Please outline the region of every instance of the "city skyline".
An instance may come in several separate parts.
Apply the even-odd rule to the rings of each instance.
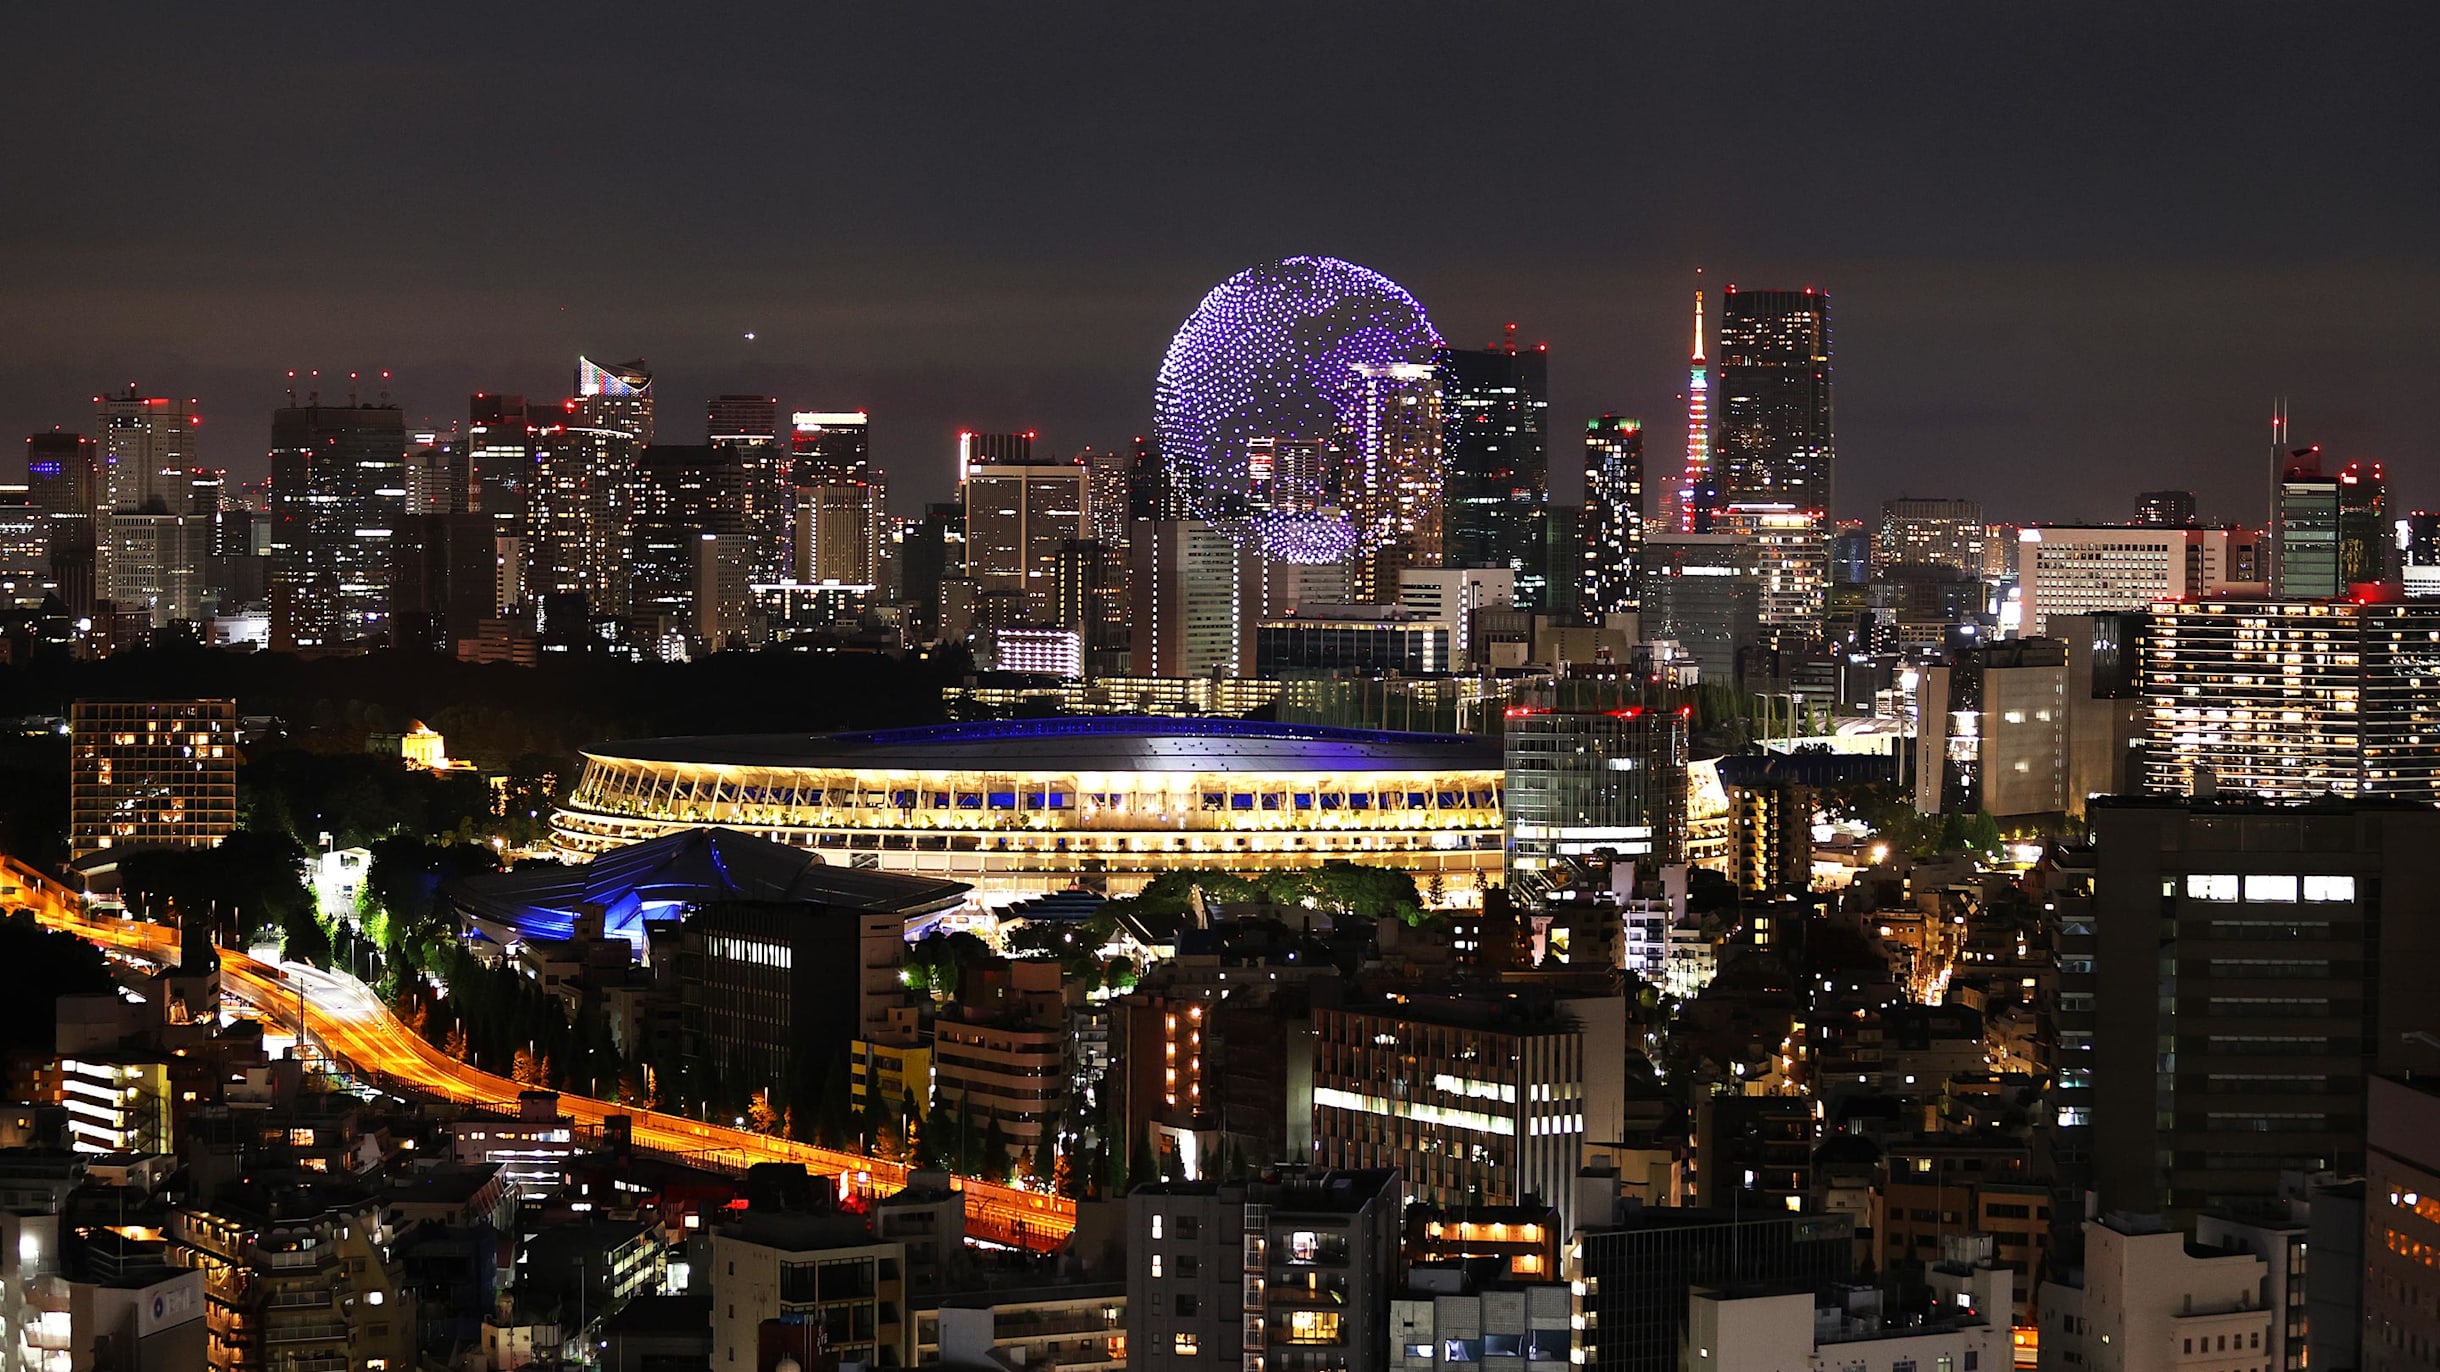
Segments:
[[[1287,51],[1255,64],[1258,12],[1211,33],[1177,19],[1089,29],[1064,15],[978,16],[920,31],[861,16],[827,40],[933,60],[947,91],[997,68],[1042,73],[990,113],[893,89],[879,60],[795,110],[781,57],[813,35],[774,18],[766,60],[681,29],[644,59],[613,22],[568,34],[562,62],[519,73],[532,89],[405,119],[372,94],[397,73],[497,93],[505,54],[464,51],[448,25],[408,18],[370,44],[341,29],[275,32],[236,16],[115,26],[108,37],[127,77],[108,128],[80,126],[40,66],[1,100],[35,138],[15,176],[87,212],[26,218],[0,238],[24,272],[0,300],[0,420],[22,433],[86,423],[88,397],[134,380],[149,393],[200,397],[202,459],[257,477],[288,368],[389,370],[410,422],[453,419],[472,390],[553,394],[573,355],[650,358],[673,416],[721,393],[761,391],[802,409],[867,409],[903,513],[948,493],[955,431],[1038,429],[1056,452],[1117,446],[1150,427],[1151,375],[1170,328],[1208,283],[1249,263],[1296,251],[1343,253],[1410,286],[1455,347],[1481,347],[1510,322],[1552,350],[1552,422],[1560,431],[1606,411],[1643,418],[1656,453],[1682,450],[1686,296],[1700,265],[1711,288],[1823,288],[1839,298],[1839,510],[1854,519],[1899,494],[1980,499],[1998,519],[2121,519],[2139,489],[2194,487],[2206,517],[2258,519],[2260,430],[2272,395],[2295,397],[2296,437],[2394,472],[2402,507],[2430,504],[2433,443],[2404,404],[2440,280],[2418,257],[2439,209],[2428,181],[2392,170],[2430,162],[2433,121],[2415,117],[2404,53],[2429,49],[2428,17],[2396,8],[2349,26],[2299,26],[2266,9],[2219,13],[2210,27],[2103,13],[2004,32],[1897,10],[1875,22],[1782,16],[1783,50],[1737,58],[1766,72],[1806,71],[1817,136],[1781,151],[1763,136],[1796,97],[1725,95],[1717,34],[1687,16],[1608,19],[1564,45],[1530,22],[1504,35],[1520,108],[1543,114],[1511,177],[1425,182],[1505,143],[1488,127],[1380,149],[1371,161],[1270,154],[1287,136],[1341,127],[1419,77],[1428,102],[1473,56],[1460,10],[1432,11],[1341,72],[1353,21],[1300,15]],[[516,209],[462,226],[490,152],[606,126],[636,129],[621,195],[550,170]],[[670,210],[760,178],[777,213],[711,227]],[[312,120],[229,79],[274,57],[322,99]],[[354,195],[307,197],[288,215],[286,167],[346,166]],[[710,114],[660,101],[651,75],[724,77]],[[2273,47],[2309,102],[2264,99],[2252,55]],[[98,42],[75,15],[32,20],[34,47]],[[154,177],[107,176],[130,146],[151,150]],[[977,199],[1000,207],[985,231],[941,210]],[[1309,214],[1268,214],[1263,185],[1317,205]],[[174,220],[134,210],[165,188],[190,208]],[[809,135],[843,114],[854,137],[817,143],[802,178]],[[2198,126],[2218,129],[2207,156],[2168,152]],[[1550,489],[1574,491],[1576,454],[1561,445]],[[1086,117],[1123,103],[1144,111],[1138,129]],[[1614,83],[1586,83],[1604,54],[1622,54]],[[1634,231],[1584,227],[1635,205]],[[1158,99],[1182,75],[1213,95]],[[2298,214],[2259,214],[2265,183]],[[1765,213],[1783,194],[1801,196],[1804,215]],[[1444,214],[1411,214],[1426,185]]]

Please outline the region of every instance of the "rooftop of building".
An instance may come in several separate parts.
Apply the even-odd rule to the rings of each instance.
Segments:
[[[709,1292],[691,1294],[635,1296],[602,1324],[601,1333],[604,1339],[650,1335],[699,1335],[709,1340],[714,1302]]]
[[[983,1286],[941,1294],[936,1303],[942,1308],[989,1309],[1023,1305],[1094,1301],[1106,1302],[1122,1300],[1127,1292],[1124,1280],[1108,1282],[1064,1282],[1047,1286],[1038,1284],[1039,1273],[1030,1271],[1010,1273],[1011,1283],[1005,1286],[993,1285],[989,1268],[973,1274],[983,1280]]]
[[[1211,1180],[1161,1182],[1134,1187],[1128,1196],[1228,1197],[1232,1194],[1272,1206],[1275,1215],[1281,1212],[1315,1214],[1331,1213],[1352,1214],[1400,1182],[1397,1169],[1333,1169],[1313,1167],[1266,1172],[1254,1181],[1225,1183]]]
[[[953,769],[1004,772],[1140,772],[1496,769],[1501,765],[1497,741],[1469,735],[1442,735],[1192,717],[1102,716],[966,723],[825,735],[792,734],[676,737],[604,744],[588,751],[589,758],[716,766],[920,771]]]

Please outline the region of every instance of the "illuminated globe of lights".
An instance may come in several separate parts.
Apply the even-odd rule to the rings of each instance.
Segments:
[[[1162,363],[1156,390],[1156,429],[1162,460],[1180,470],[1196,515],[1284,561],[1313,564],[1339,561],[1378,545],[1383,527],[1358,515],[1380,495],[1361,489],[1381,464],[1367,461],[1364,414],[1379,377],[1429,367],[1442,341],[1414,296],[1378,272],[1332,257],[1296,256],[1242,271],[1211,290],[1178,331]]]

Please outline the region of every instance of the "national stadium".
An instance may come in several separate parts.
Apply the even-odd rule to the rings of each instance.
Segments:
[[[1097,717],[975,723],[824,735],[694,736],[608,744],[586,752],[577,785],[552,820],[559,848],[584,857],[694,826],[724,825],[817,853],[826,863],[967,882],[988,904],[1077,886],[1123,897],[1163,872],[1270,871],[1344,860],[1403,869],[1463,904],[1502,866],[1502,764],[1498,741],[1471,736],[1404,733],[1203,718]]]

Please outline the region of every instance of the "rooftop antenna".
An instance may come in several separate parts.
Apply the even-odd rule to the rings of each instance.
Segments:
[[[296,408],[296,380],[297,374],[294,369],[290,369],[287,374],[288,387],[286,391],[289,408]]]
[[[392,374],[385,368],[380,374],[382,385],[378,395],[378,403],[387,407],[390,403],[390,395],[388,384]]]
[[[319,375],[318,369],[313,369],[309,374],[312,383],[308,395],[308,404],[318,407],[319,403],[318,381]]]
[[[2276,595],[2278,590],[2278,563],[2280,559],[2280,500],[2290,442],[2290,419],[2287,396],[2275,396],[2271,424],[2271,452],[2266,518],[2257,561],[2262,565],[2262,576],[2268,593]]]
[[[358,393],[357,386],[359,375],[356,371],[351,370],[348,375],[349,381],[348,401],[351,408],[358,406]]]

